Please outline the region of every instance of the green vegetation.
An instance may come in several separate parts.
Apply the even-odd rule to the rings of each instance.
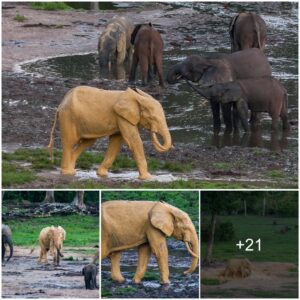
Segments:
[[[17,14],[14,18],[14,20],[18,21],[19,22],[23,22],[27,20],[27,19],[24,15],[20,15],[18,12]]]
[[[101,297],[104,298],[109,298],[113,296],[113,294],[107,289],[102,287],[101,290]]]
[[[219,170],[225,171],[226,170],[230,170],[232,168],[232,164],[227,163],[223,162],[217,162],[219,163],[215,163],[214,162],[213,167]]]
[[[26,246],[31,247],[39,244],[37,243],[39,234],[42,228],[53,225],[56,226],[61,225],[66,231],[66,239],[63,246],[70,247],[82,247],[93,246],[99,243],[99,218],[97,217],[77,215],[70,215],[66,216],[37,218],[12,220],[4,222],[9,225],[13,232],[14,244],[17,246]]]
[[[284,178],[285,176],[284,172],[281,170],[274,170],[267,172],[267,176],[273,178]]]
[[[68,10],[72,8],[64,2],[33,2],[31,5],[31,6],[33,9],[42,10]]]
[[[218,216],[218,219],[222,222],[232,222],[236,236],[234,240],[225,242],[215,242],[213,253],[213,257],[220,260],[229,259],[238,256],[246,256],[249,260],[258,261],[287,262],[298,263],[298,228],[294,226],[298,224],[297,218],[281,218],[268,216],[266,217],[249,215],[245,217],[246,216]],[[255,241],[260,238],[261,240],[261,251],[246,252],[235,247],[239,240],[245,241],[247,238],[251,238]],[[282,235],[279,230],[284,226],[288,226],[292,229]],[[202,243],[201,253],[204,255],[206,252],[206,243]],[[273,225],[274,219],[277,225]]]
[[[201,280],[201,284],[206,285],[219,285],[221,284],[225,282],[221,282],[219,279],[215,278],[204,278],[202,279]]]
[[[160,280],[160,276],[159,272],[155,272],[147,271],[144,276],[143,280],[149,280],[147,281],[152,280],[158,281]]]

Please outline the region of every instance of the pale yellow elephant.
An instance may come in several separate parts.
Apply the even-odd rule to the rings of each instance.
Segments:
[[[126,143],[132,152],[137,165],[140,179],[148,179],[152,177],[148,172],[143,145],[138,128],[139,125],[151,131],[152,142],[156,150],[160,152],[167,152],[172,146],[171,137],[168,128],[163,109],[160,103],[149,95],[138,89],[134,90],[130,88],[124,91],[114,91],[104,90],[86,86],[78,86],[67,93],[57,110],[56,115],[52,129],[49,146],[50,154],[53,158],[53,136],[57,118],[59,119],[63,152],[61,164],[61,174],[73,175],[76,173],[75,168],[76,160],[83,151],[94,143],[98,138],[109,136],[109,145],[104,159],[97,172],[98,176],[107,176],[108,170],[113,163],[120,149],[122,142]],[[158,141],[157,134],[161,136],[164,142],[162,144]]]
[[[188,214],[173,206],[163,202],[141,201],[109,201],[102,204],[101,215],[101,259],[109,257],[111,261],[111,275],[112,279],[122,283],[124,279],[120,271],[120,262],[122,251],[137,247],[138,249],[138,266],[133,281],[138,284],[144,276],[152,252],[156,258],[159,267],[161,280],[161,284],[169,284],[168,251],[166,238],[171,236],[185,243],[188,251],[192,256],[192,260],[191,267],[183,273],[188,274],[194,272],[198,264],[199,254],[199,245],[198,236],[194,226]]]

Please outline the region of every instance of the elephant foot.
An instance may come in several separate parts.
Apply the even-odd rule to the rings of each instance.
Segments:
[[[139,177],[140,180],[149,180],[153,178],[153,176],[149,173],[148,172],[146,173],[140,174]]]
[[[170,284],[170,283],[169,279],[167,280],[160,281],[160,284],[166,286]]]
[[[117,283],[121,283],[125,282],[125,278],[121,275],[117,276],[113,276],[112,274],[112,280],[119,282]]]
[[[139,284],[141,282],[141,278],[139,278],[135,276],[133,279],[133,283],[135,284]]]
[[[62,167],[61,171],[61,175],[72,176],[76,174],[76,170],[74,169],[63,169]]]
[[[108,170],[100,167],[97,171],[97,175],[101,177],[107,177],[108,175]]]

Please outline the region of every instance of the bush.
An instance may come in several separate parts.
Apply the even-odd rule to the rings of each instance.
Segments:
[[[231,221],[221,222],[217,221],[215,231],[215,235],[214,239],[216,242],[221,241],[230,241],[234,239],[235,235],[235,233],[233,225]],[[209,238],[210,230],[210,222],[209,222],[205,220],[203,223],[201,227],[201,237],[202,241],[207,242]]]

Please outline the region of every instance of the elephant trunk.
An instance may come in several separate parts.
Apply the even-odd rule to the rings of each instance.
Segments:
[[[185,243],[188,251],[192,256],[192,260],[191,267],[183,273],[186,274],[190,274],[194,272],[198,265],[199,255],[199,243],[196,231],[193,234],[190,242],[186,241]]]
[[[9,246],[10,250],[10,254],[8,258],[7,257],[7,261],[9,261],[13,254],[13,242],[11,237],[7,237],[7,242]]]
[[[167,76],[167,82],[170,84],[174,84],[178,82],[183,77],[181,73],[181,63],[178,63],[175,65],[168,71]]]
[[[159,141],[155,132],[151,131],[152,142],[154,146],[154,147],[157,151],[162,153],[168,151],[172,146],[172,142],[170,133],[168,129],[167,128],[160,133],[159,133],[162,137],[164,142],[163,146]]]

